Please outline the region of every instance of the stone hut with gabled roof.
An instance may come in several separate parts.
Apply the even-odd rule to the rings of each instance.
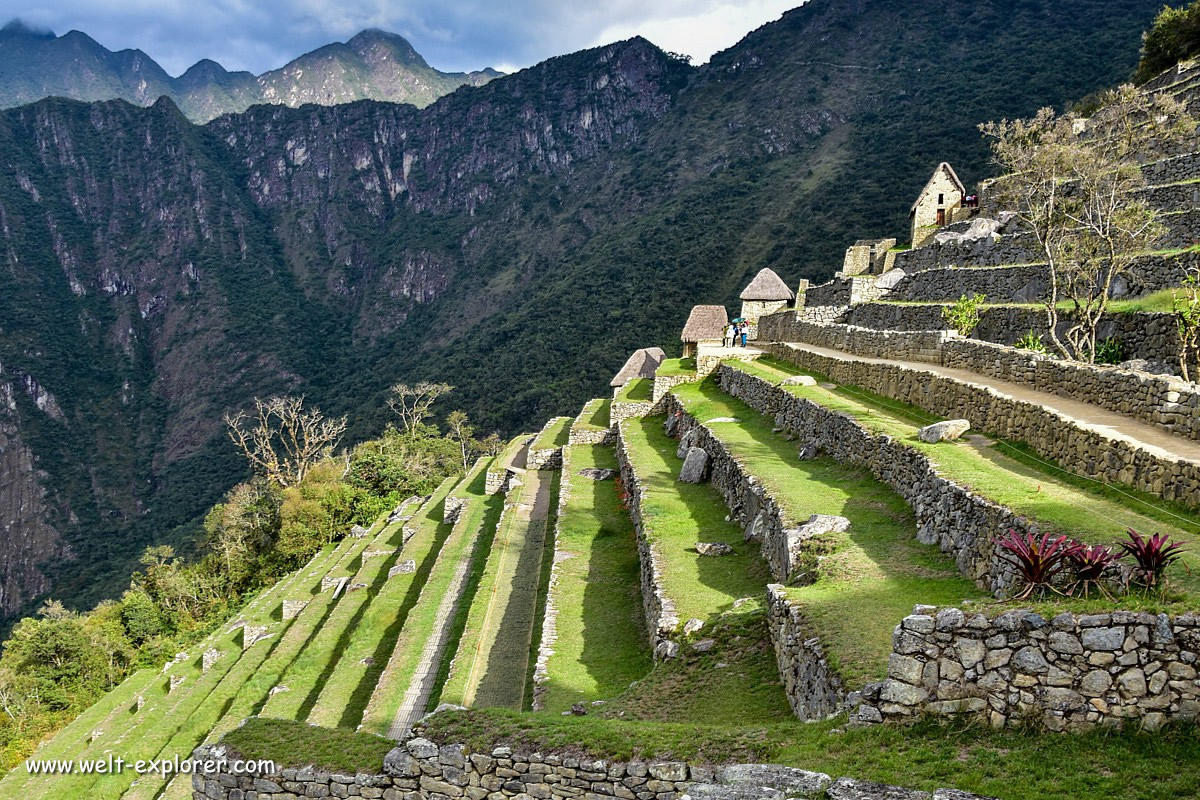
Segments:
[[[917,248],[928,242],[940,227],[953,221],[954,211],[961,207],[966,193],[965,188],[949,163],[941,162],[913,204],[910,210],[912,237],[912,247]]]
[[[716,305],[696,305],[692,309],[680,337],[684,344],[683,357],[696,357],[700,345],[721,346],[724,336],[724,329],[728,323],[728,315],[724,306]]]
[[[796,294],[771,268],[763,268],[739,295],[742,301],[741,315],[750,325],[749,338],[757,338],[757,322],[760,317],[788,308],[796,300]]]
[[[666,357],[665,351],[658,347],[651,347],[637,350],[632,354],[610,383],[615,396],[629,381],[640,378],[653,378],[658,367]]]

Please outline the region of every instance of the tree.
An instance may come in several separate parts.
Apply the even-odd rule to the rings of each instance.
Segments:
[[[1144,82],[1181,61],[1200,53],[1200,3],[1194,2],[1185,8],[1164,7],[1155,19],[1150,29],[1144,34],[1140,60],[1135,77],[1138,83]]]
[[[312,466],[331,452],[346,429],[347,418],[326,419],[318,409],[305,411],[302,397],[275,397],[265,401],[255,398],[255,409],[253,415],[242,411],[225,417],[230,439],[243,453],[254,469],[284,488],[300,483]]]
[[[1191,267],[1180,290],[1172,290],[1172,300],[1173,310],[1177,320],[1179,345],[1178,357],[1182,378],[1190,381],[1189,369],[1200,354],[1200,267]]]
[[[448,415],[446,421],[449,438],[459,443],[462,467],[464,472],[469,468],[470,455],[474,452],[476,444],[473,438],[474,429],[469,423],[468,415],[460,410],[455,410]]]
[[[953,304],[944,307],[941,312],[944,320],[949,324],[962,336],[966,337],[970,335],[978,325],[981,319],[980,309],[986,298],[985,294],[977,293],[972,296],[964,294]]]
[[[387,403],[393,412],[400,416],[403,431],[411,436],[416,436],[421,426],[432,414],[432,406],[442,396],[452,391],[454,387],[443,383],[421,382],[411,386],[404,383],[397,383],[391,389]]]
[[[219,563],[223,575],[234,589],[238,589],[249,575],[258,553],[270,546],[280,527],[280,500],[278,492],[269,481],[260,478],[237,485],[230,493],[225,502],[214,506],[205,519],[206,547]]]
[[[1105,94],[1101,110],[1086,122],[1071,114],[1056,116],[1051,109],[1043,109],[1031,120],[991,122],[979,127],[991,141],[994,160],[1006,173],[990,189],[997,204],[1014,212],[1019,224],[1034,237],[1047,264],[1050,285],[1044,300],[1049,338],[1060,355],[1091,363],[1095,362],[1098,326],[1106,312],[1114,283],[1162,234],[1159,213],[1136,194],[1145,182],[1136,158],[1171,146],[1195,126],[1180,104],[1170,98],[1146,95],[1127,85]],[[1060,336],[1059,304],[1065,300],[1070,312],[1067,326]]]

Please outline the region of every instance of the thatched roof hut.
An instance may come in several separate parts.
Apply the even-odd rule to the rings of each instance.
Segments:
[[[681,338],[683,342],[719,341],[723,339],[724,329],[728,323],[728,315],[724,306],[716,305],[698,305],[693,307],[681,334]]]
[[[632,354],[609,384],[613,387],[622,387],[631,380],[642,378],[653,378],[657,368],[666,357],[665,351],[658,347],[638,349]]]
[[[755,277],[745,289],[740,293],[740,299],[751,301],[790,301],[795,299],[795,294],[779,276],[771,268],[763,268]]]

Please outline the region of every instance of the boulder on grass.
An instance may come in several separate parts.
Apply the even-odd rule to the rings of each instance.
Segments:
[[[731,555],[735,552],[733,547],[727,544],[718,542],[712,543],[697,542],[695,546],[700,555],[705,556],[722,556]]]
[[[817,381],[812,377],[808,375],[794,375],[782,380],[781,385],[790,385],[813,386],[817,386]]]
[[[679,482],[698,484],[703,482],[707,478],[709,457],[706,451],[699,447],[692,446],[688,449],[678,477]]]
[[[956,419],[943,421],[926,426],[920,429],[918,435],[920,440],[929,443],[933,443],[958,439],[971,428],[971,423],[965,419]]]
[[[608,480],[614,477],[616,473],[614,469],[600,468],[583,468],[578,473],[579,475],[596,481],[603,481]]]

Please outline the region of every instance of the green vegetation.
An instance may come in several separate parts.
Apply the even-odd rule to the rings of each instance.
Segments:
[[[833,665],[852,688],[885,678],[895,623],[912,611],[913,604],[959,605],[965,600],[984,597],[935,546],[917,543],[915,518],[903,499],[861,467],[843,465],[826,456],[809,461],[796,461],[794,444],[772,433],[772,421],[738,400],[722,393],[714,378],[688,385],[672,390],[690,414],[701,422],[726,416],[742,420],[737,424],[713,424],[711,430],[778,501],[793,525],[804,522],[813,514],[842,515],[851,521],[848,532],[828,534],[812,544],[823,557],[813,584],[787,590],[816,630]]]
[[[1200,520],[1193,514],[1140,493],[1104,487],[1069,475],[1031,456],[1027,448],[989,437],[972,436],[958,442],[924,443],[915,436],[920,427],[939,420],[921,409],[845,385],[832,390],[821,387],[786,386],[785,390],[833,410],[845,413],[876,432],[889,435],[927,455],[947,477],[1024,516],[1038,520],[1044,530],[1059,532],[1088,543],[1111,544],[1123,538],[1127,527],[1144,532],[1160,532],[1193,545],[1187,558],[1188,569],[1176,569],[1171,578],[1177,588],[1190,593],[1200,591],[1200,557],[1194,552],[1200,541]],[[806,372],[771,358],[752,362],[729,362],[730,366],[754,374],[776,384],[789,375]],[[828,382],[826,377],[807,371],[821,382]]]
[[[688,376],[694,375],[696,371],[696,358],[670,358],[662,361],[656,371],[655,376],[669,377]]]
[[[1185,726],[1159,733],[1102,731],[1056,736],[1022,728],[999,731],[967,722],[924,720],[905,726],[884,725],[844,730],[842,721],[800,723],[793,720],[774,724],[706,724],[702,722],[635,722],[617,719],[519,714],[498,710],[438,714],[428,722],[422,734],[440,742],[463,742],[483,752],[502,744],[527,752],[548,752],[554,749],[584,750],[596,757],[615,759],[674,759],[717,762],[764,761],[932,791],[945,786],[1008,800],[1078,800],[1085,797],[1119,797],[1125,800],[1165,800],[1194,794],[1194,774],[1182,766],[1200,760],[1200,740]]]
[[[536,615],[552,485],[559,473],[530,471],[524,475],[516,497],[504,510],[460,640],[454,668],[441,692],[442,701],[474,707],[507,707],[519,710],[527,706],[531,690],[528,680],[529,656],[535,628],[540,622]]]
[[[485,475],[491,462],[486,459],[480,461],[452,492],[450,496],[466,499],[466,505],[441,548],[427,578],[420,586],[420,595],[407,616],[385,668],[374,688],[362,718],[362,730],[383,735],[388,733],[405,698],[405,693],[412,685],[434,628],[439,609],[448,594],[457,571],[464,560],[469,564],[483,557],[481,551],[482,534],[488,524],[493,524],[503,501],[503,496],[486,497],[484,493]],[[451,639],[447,645],[452,650],[456,643]]]
[[[1164,6],[1143,38],[1140,60],[1135,75],[1135,80],[1140,83],[1147,81],[1180,62],[1195,57],[1200,51],[1200,3],[1193,2],[1186,6],[1175,8]]]
[[[573,418],[565,416],[555,418],[549,421],[530,446],[532,450],[541,450],[561,447],[567,444]]]
[[[663,417],[632,418],[622,424],[627,453],[645,487],[641,511],[646,538],[658,548],[663,561],[663,592],[675,602],[678,615],[683,621],[693,618],[707,620],[730,608],[740,598],[761,598],[770,575],[755,546],[744,542],[740,526],[726,520],[728,510],[715,490],[708,485],[679,483],[676,478],[681,462],[674,456],[677,443],[662,432]],[[721,542],[733,547],[736,553],[718,558],[703,558],[695,549],[696,542]]]
[[[549,679],[544,700],[545,711],[562,712],[576,703],[615,697],[652,668],[639,589],[639,563],[632,525],[627,511],[621,507],[616,480],[598,481],[579,475],[580,469],[617,469],[613,448],[596,445],[574,445],[565,455],[562,477],[567,498],[557,522],[557,549],[563,554],[555,567],[558,575],[555,592],[557,639],[548,666]]]
[[[638,378],[630,381],[619,391],[615,399],[619,402],[650,402],[653,392],[653,379],[647,378]]]
[[[611,399],[605,398],[596,398],[587,402],[577,418],[577,424],[581,429],[598,430],[607,430],[610,426],[610,419]]]
[[[273,760],[279,767],[312,765],[319,769],[348,774],[363,773],[378,773],[382,768],[384,756],[395,746],[395,741],[372,734],[312,726],[299,722],[255,717],[225,735],[221,741],[245,760]]]
[[[986,298],[984,294],[978,294],[968,297],[965,293],[955,302],[942,308],[942,316],[945,322],[962,336],[969,336],[978,325],[980,321],[980,312]]]

